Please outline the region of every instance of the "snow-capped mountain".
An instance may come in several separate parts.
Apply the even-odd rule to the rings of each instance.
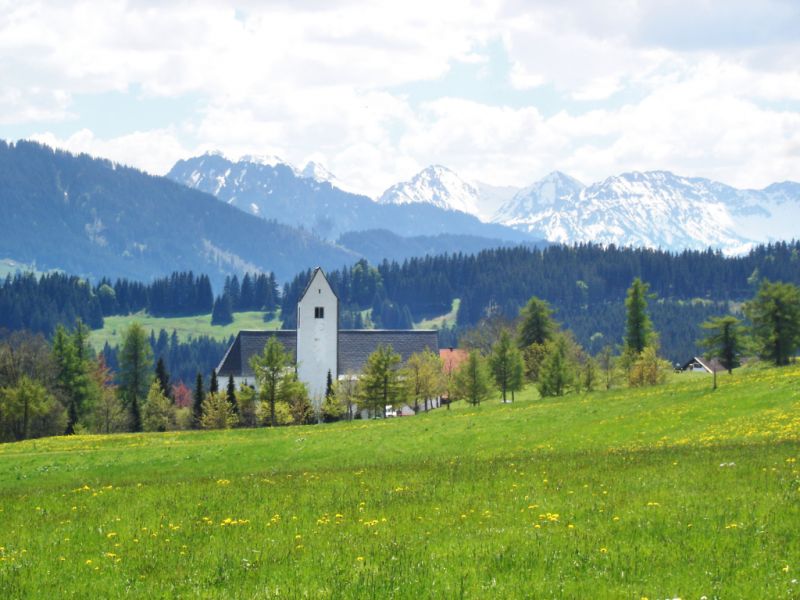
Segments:
[[[167,177],[186,186],[213,194],[220,200],[252,214],[312,231],[320,237],[332,241],[347,232],[384,229],[401,236],[430,236],[445,233],[474,236],[511,242],[535,242],[528,234],[500,225],[483,222],[471,214],[421,201],[379,203],[365,196],[348,192],[331,182],[332,175],[316,163],[310,163],[301,171],[273,157],[254,159],[250,156],[234,162],[217,153],[212,153],[176,162]],[[440,182],[468,188],[450,171],[442,174]]]
[[[396,184],[385,191],[377,201],[382,204],[411,204],[415,203],[428,204],[445,210],[458,211],[474,215],[479,215],[480,195],[477,188],[463,180],[455,173],[449,169],[440,165],[432,165],[417,174],[410,180]]]
[[[547,207],[557,207],[568,198],[579,193],[585,186],[577,180],[559,171],[554,171],[535,183],[518,191],[513,197],[501,206],[495,215],[494,220],[501,222],[508,221],[516,223],[525,221],[530,215],[538,212]]]
[[[625,173],[585,187],[575,180],[556,172],[520,192],[496,214],[494,221],[537,235],[554,242],[591,242],[664,248],[672,250],[718,248],[728,253],[745,252],[754,242],[796,238],[796,224],[800,218],[800,185],[790,182],[775,184],[763,190],[741,190],[703,178],[686,178],[664,171]]]

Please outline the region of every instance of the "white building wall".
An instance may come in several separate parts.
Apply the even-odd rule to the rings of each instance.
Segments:
[[[327,374],[330,369],[333,380],[337,380],[338,324],[338,300],[321,269],[317,269],[314,274],[304,296],[300,299],[297,309],[297,362],[298,378],[307,385],[312,400],[318,405],[324,395],[327,381]],[[320,307],[325,314],[319,319],[315,314]]]

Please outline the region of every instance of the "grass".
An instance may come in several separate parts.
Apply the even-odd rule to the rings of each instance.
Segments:
[[[53,438],[0,446],[0,598],[36,597],[449,598],[788,598],[800,596],[800,367],[750,371],[720,378],[721,389],[711,392],[708,378],[678,377],[669,385],[639,390],[618,390],[543,400],[527,389],[514,404],[456,405],[417,417],[292,428]]]
[[[211,325],[211,314],[186,317],[153,317],[144,312],[123,316],[112,316],[104,318],[104,328],[91,331],[90,342],[99,351],[107,341],[111,346],[118,345],[125,330],[134,322],[138,322],[147,331],[164,329],[171,334],[172,330],[176,330],[180,341],[185,341],[191,337],[197,337],[205,335],[220,340],[226,340],[232,335],[236,335],[241,329],[280,329],[280,321],[277,317],[268,322],[263,321],[263,312],[257,311],[234,313],[234,322],[224,326],[217,326]]]
[[[452,307],[449,313],[429,319],[423,320],[415,324],[415,329],[440,329],[448,325],[455,325],[457,313],[460,305],[460,299],[457,298],[452,301]]]

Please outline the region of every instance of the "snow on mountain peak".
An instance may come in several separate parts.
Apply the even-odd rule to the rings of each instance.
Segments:
[[[378,200],[379,203],[390,204],[426,203],[443,209],[459,211],[475,215],[479,213],[480,195],[476,187],[462,180],[456,173],[441,165],[431,165],[423,170],[407,181],[396,184],[385,191]]]
[[[328,182],[333,183],[337,178],[321,164],[310,160],[300,172],[300,176],[310,179],[313,179],[319,182]]]
[[[249,163],[263,166],[272,167],[279,165],[284,165],[288,166],[294,170],[294,168],[286,161],[276,155],[266,154],[247,154],[241,156],[237,162],[242,163]]]

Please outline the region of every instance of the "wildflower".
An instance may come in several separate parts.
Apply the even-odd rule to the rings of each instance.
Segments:
[[[787,563],[782,569],[783,572],[788,572],[789,570],[789,566]]]
[[[225,486],[230,484],[230,481],[226,479],[218,479],[216,483],[221,486]]]
[[[601,552],[599,553],[606,554],[608,551],[609,550],[605,547],[601,547],[599,551]]]
[[[361,562],[362,562],[366,559],[363,558],[365,557],[360,556],[356,557],[356,561]]]

